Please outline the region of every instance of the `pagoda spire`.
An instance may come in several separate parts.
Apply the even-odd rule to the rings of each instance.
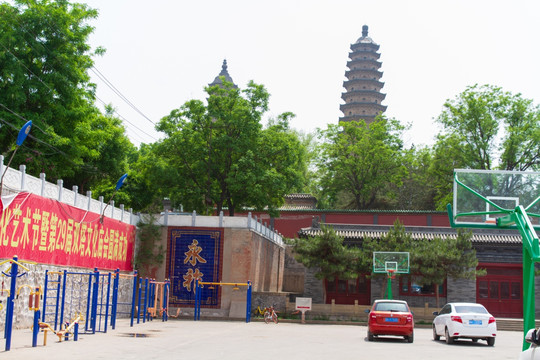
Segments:
[[[338,120],[342,121],[354,121],[365,120],[368,124],[374,121],[377,115],[384,113],[387,107],[381,104],[386,95],[380,92],[385,84],[380,81],[383,73],[380,69],[382,64],[379,60],[380,54],[378,53],[379,47],[368,35],[368,25],[362,26],[362,36],[355,43],[351,45],[350,59],[347,63],[348,70],[345,73],[347,80],[342,84],[346,91],[342,95],[342,99],[346,102],[339,106],[344,115]]]
[[[367,37],[368,35],[368,27],[367,25],[363,25],[362,30],[362,37]]]
[[[225,58],[223,61],[221,72],[216,77],[213,82],[209,84],[209,86],[213,86],[217,85],[222,86],[223,84],[221,77],[224,77],[226,81],[232,83],[234,88],[238,88],[238,87],[234,82],[228,72],[228,68],[227,61]]]

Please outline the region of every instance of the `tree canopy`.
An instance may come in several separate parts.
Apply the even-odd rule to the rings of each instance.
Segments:
[[[437,120],[443,127],[433,148],[432,181],[436,188],[435,200],[438,208],[442,211],[451,198],[453,169],[457,168],[513,170],[523,171],[528,170],[538,170],[540,163],[540,106],[533,104],[532,100],[523,98],[520,94],[513,94],[493,85],[474,86],[469,87],[454,99],[446,101],[443,111]]]
[[[269,94],[263,86],[250,82],[245,90],[241,90],[223,78],[223,84],[205,88],[208,95],[207,104],[199,100],[190,100],[180,108],[173,111],[159,122],[157,129],[165,134],[165,139],[156,145],[156,153],[166,164],[168,171],[174,172],[174,182],[160,184],[176,205],[182,204],[185,208],[204,213],[218,212],[227,207],[231,216],[238,210],[248,206],[259,210],[268,209],[271,213],[284,202],[285,195],[303,186],[306,151],[297,134],[289,130],[289,120],[294,116],[290,113],[281,114],[264,129],[261,124],[262,116],[267,110]]]
[[[320,176],[321,193],[327,200],[328,204],[339,208],[362,209],[368,209],[386,207],[396,196],[394,189],[390,184],[399,186],[407,172],[402,160],[403,155],[402,151],[403,145],[400,137],[404,128],[395,120],[380,117],[368,126],[364,121],[354,122],[342,122],[338,125],[329,124],[327,130],[319,130],[319,136],[322,140],[318,165]]]
[[[533,104],[532,100],[525,99],[519,94],[513,94],[495,86],[487,85],[481,86],[475,85],[469,87],[454,99],[446,102],[443,111],[437,120],[444,128],[438,139],[438,143],[446,141],[450,138],[463,154],[467,166],[471,168],[488,170],[492,169],[524,171],[530,169],[537,169],[540,162],[540,107]]]
[[[485,270],[477,270],[478,262],[475,251],[472,246],[472,233],[463,229],[458,229],[456,238],[450,238],[442,239],[437,237],[431,240],[426,240],[417,243],[413,252],[412,262],[414,271],[421,275],[422,285],[428,285],[435,284],[437,307],[439,307],[439,287],[449,277],[456,279],[467,279],[474,280],[477,276],[481,276],[485,275]]]
[[[29,173],[36,176],[41,172],[45,172],[49,180],[63,179],[66,186],[77,185],[81,191],[88,190],[105,178],[117,179],[125,170],[127,163],[126,154],[134,148],[126,137],[122,123],[110,113],[103,114],[94,106],[95,96],[95,85],[90,82],[88,71],[93,65],[92,52],[87,40],[94,28],[87,23],[97,17],[97,12],[86,5],[66,1],[35,0],[31,1],[15,0],[13,5],[6,3],[0,4],[0,136],[0,147],[6,156],[13,147],[17,131],[28,120],[32,120],[34,125],[31,134],[17,154],[14,163],[25,163]]]
[[[323,225],[321,228],[321,234],[311,238],[303,238],[291,239],[290,242],[294,249],[295,259],[308,268],[312,268],[316,270],[315,276],[319,279],[332,279],[336,278],[347,279],[353,279],[358,277],[359,271],[365,264],[361,258],[361,251],[357,248],[349,247],[344,244],[344,238],[336,234],[332,227]]]

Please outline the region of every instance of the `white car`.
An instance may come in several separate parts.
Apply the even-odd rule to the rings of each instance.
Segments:
[[[451,344],[457,339],[470,339],[474,342],[480,340],[486,340],[489,347],[494,345],[497,331],[495,318],[491,315],[483,305],[474,303],[448,303],[438,312],[432,313],[436,316],[433,322],[433,340],[439,341],[441,336],[445,337],[446,343]]]
[[[535,329],[532,329],[527,332],[525,339],[527,342],[531,344],[530,348],[524,351],[520,355],[519,360],[540,360],[540,332]]]

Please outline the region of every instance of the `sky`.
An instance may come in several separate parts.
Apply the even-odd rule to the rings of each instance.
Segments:
[[[386,115],[412,127],[403,135],[406,145],[431,145],[440,128],[434,121],[442,111],[444,102],[455,97],[469,86],[490,84],[540,103],[540,1],[458,0],[419,1],[313,0],[214,0],[196,1],[174,0],[80,0],[99,11],[99,17],[89,23],[96,28],[90,39],[90,45],[105,47],[105,55],[95,58],[95,67],[133,106],[129,105],[113,92],[94,72],[89,72],[97,86],[97,95],[101,101],[113,105],[124,120],[128,136],[135,145],[157,141],[162,135],[154,130],[154,124],[190,99],[206,100],[204,89],[220,72],[223,60],[227,59],[229,75],[241,89],[251,80],[266,87],[270,94],[270,109],[264,121],[288,110],[296,115],[290,126],[307,134],[336,123],[342,114],[339,109],[351,45],[362,35],[362,25],[369,25],[369,35],[380,47],[384,86]]]

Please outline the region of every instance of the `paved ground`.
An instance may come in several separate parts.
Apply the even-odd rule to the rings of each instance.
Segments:
[[[171,320],[167,322],[154,321],[129,327],[128,321],[120,320],[116,329],[104,334],[87,335],[81,334],[78,342],[71,341],[58,343],[57,338],[49,334],[47,347],[43,347],[43,334],[39,334],[38,347],[31,348],[31,330],[14,331],[11,351],[5,352],[5,341],[0,339],[0,359],[138,359],[236,359],[271,359],[275,360],[296,359],[323,360],[336,359],[401,359],[435,359],[439,360],[452,359],[487,359],[491,360],[506,359],[517,359],[521,348],[521,332],[499,331],[494,347],[489,347],[482,341],[475,344],[469,341],[463,341],[453,345],[446,345],[443,341],[433,342],[431,329],[415,329],[415,342],[410,344],[396,338],[383,339],[373,342],[367,342],[365,326],[342,325],[321,325],[289,323],[267,324],[260,322],[252,322],[248,324],[241,322]]]

